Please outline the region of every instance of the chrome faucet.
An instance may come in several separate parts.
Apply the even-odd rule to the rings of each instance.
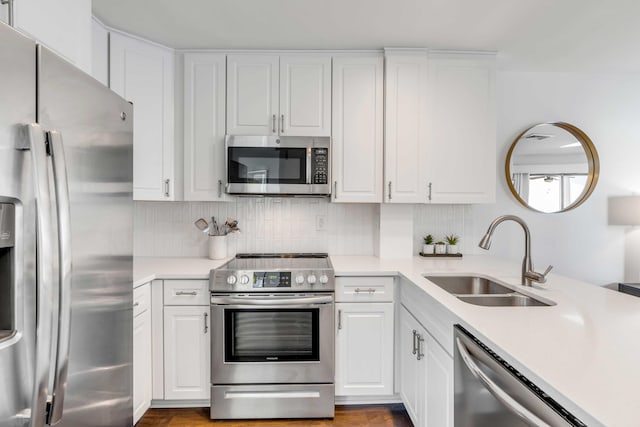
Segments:
[[[550,265],[543,274],[534,271],[531,256],[530,232],[528,226],[520,217],[513,215],[504,215],[498,217],[492,221],[486,233],[479,243],[479,247],[486,250],[490,249],[492,235],[498,225],[503,222],[509,220],[515,221],[517,223],[522,227],[525,234],[525,252],[522,264],[521,285],[526,286],[531,286],[532,282],[541,283],[541,284],[546,282],[546,277],[553,267]]]

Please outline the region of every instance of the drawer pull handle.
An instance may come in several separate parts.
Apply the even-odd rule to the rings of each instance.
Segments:
[[[140,305],[140,302],[135,302],[133,305],[133,307],[136,307]]]
[[[208,313],[205,312],[204,315],[204,334],[207,334],[208,330]]]
[[[175,294],[175,295],[180,296],[195,296],[197,295],[197,291],[177,291]]]
[[[356,294],[358,294],[362,292],[366,292],[370,294],[372,294],[376,292],[376,289],[372,288],[369,288],[365,290],[359,289],[361,288],[356,288],[355,291]]]

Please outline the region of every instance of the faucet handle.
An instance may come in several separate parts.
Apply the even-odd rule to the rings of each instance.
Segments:
[[[551,270],[553,269],[553,265],[549,265],[545,271],[544,273],[540,273],[533,271],[529,271],[525,273],[525,277],[533,282],[539,283],[542,284],[546,283],[546,277]]]

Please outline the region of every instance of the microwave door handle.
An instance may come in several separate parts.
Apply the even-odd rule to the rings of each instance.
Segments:
[[[32,399],[32,425],[39,426],[46,424],[46,416],[47,402],[49,398],[49,383],[51,364],[50,360],[52,327],[53,322],[54,278],[53,254],[54,249],[50,186],[48,170],[47,149],[47,143],[43,129],[37,124],[31,124],[26,126],[25,132],[27,137],[19,141],[16,148],[20,150],[30,150],[33,169],[33,176],[35,188],[37,235],[36,243],[38,255],[36,259],[37,283],[37,312],[34,384]]]
[[[514,399],[487,376],[474,361],[473,358],[459,337],[456,337],[456,345],[460,355],[464,363],[473,375],[476,378],[483,383],[484,387],[498,400],[502,403],[512,412],[529,425],[536,427],[551,427],[545,422],[519,403]]]
[[[307,153],[307,159],[306,165],[307,163],[306,174],[306,182],[307,184],[311,184],[312,166],[313,168],[312,161],[312,148],[308,148]]]

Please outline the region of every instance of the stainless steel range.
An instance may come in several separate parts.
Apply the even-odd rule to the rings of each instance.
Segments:
[[[211,271],[210,278],[212,330],[211,355],[211,419],[269,418],[332,418],[334,414],[334,272],[327,254],[241,254],[220,268]]]

